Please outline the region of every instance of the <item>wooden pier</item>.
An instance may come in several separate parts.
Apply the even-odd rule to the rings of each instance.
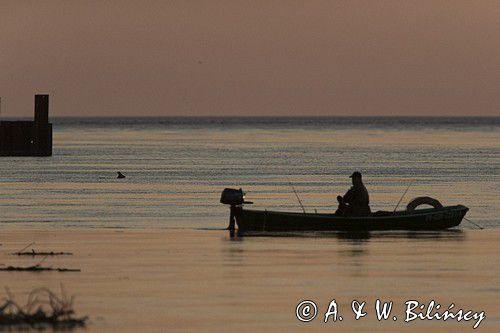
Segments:
[[[0,121],[0,156],[52,156],[52,125],[49,121],[48,117],[49,107],[49,95],[35,95],[35,110],[34,121]]]

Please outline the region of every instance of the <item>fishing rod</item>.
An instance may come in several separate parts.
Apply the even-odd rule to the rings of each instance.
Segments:
[[[465,217],[464,216],[464,220],[465,220],[477,227],[481,230],[485,229],[478,224]]]
[[[294,193],[302,209],[304,214],[306,213],[305,209],[295,189],[295,188],[290,180],[288,181],[290,185],[291,186]]]
[[[399,205],[403,199],[406,194],[413,183],[413,182],[412,180],[401,197],[398,202],[395,208],[394,209],[393,213],[395,213]]]

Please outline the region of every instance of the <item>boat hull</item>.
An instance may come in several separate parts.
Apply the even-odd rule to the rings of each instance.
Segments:
[[[360,231],[383,230],[442,230],[458,226],[461,222],[468,210],[466,206],[458,205],[456,206],[449,206],[437,209],[428,209],[418,210],[411,212],[402,211],[394,213],[390,212],[377,212],[368,217],[343,217],[332,214],[308,213],[298,213],[241,209],[235,216],[239,231]]]

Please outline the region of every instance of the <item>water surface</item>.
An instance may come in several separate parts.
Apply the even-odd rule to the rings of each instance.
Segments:
[[[348,176],[355,170],[361,170],[371,195],[372,210],[392,210],[408,185],[413,184],[402,203],[403,207],[411,198],[427,195],[437,198],[445,205],[463,204],[471,208],[468,217],[487,227],[498,227],[497,208],[500,204],[500,118],[83,118],[81,119],[54,119],[54,155],[49,158],[0,158],[0,194],[1,220],[19,227],[36,223],[57,227],[66,226],[143,228],[194,227],[225,227],[228,209],[217,202],[224,187],[242,187],[256,208],[299,211],[300,208],[288,182],[293,183],[308,211],[333,212],[336,194],[344,194],[350,185]],[[121,171],[128,177],[123,180],[116,180],[116,171]]]
[[[0,281],[10,289],[18,301],[23,301],[31,288],[43,286],[59,291],[61,282],[69,294],[76,294],[75,308],[79,315],[90,315],[91,321],[85,332],[302,332],[306,331],[325,332],[473,332],[474,321],[414,321],[404,324],[406,300],[415,300],[427,305],[432,299],[447,308],[453,302],[457,308],[487,313],[477,332],[498,332],[500,327],[500,289],[499,230],[470,230],[447,232],[412,232],[374,233],[358,236],[339,234],[319,234],[288,237],[258,237],[230,238],[227,232],[183,229],[146,230],[132,229],[123,230],[71,228],[39,231],[5,230],[0,234],[0,256],[5,263],[16,265],[35,263],[40,260],[8,255],[35,240],[37,249],[73,252],[73,256],[46,258],[44,266],[81,268],[81,273],[53,273],[1,272]],[[318,317],[310,323],[300,322],[295,316],[296,306],[303,300],[313,300],[318,306]],[[394,302],[391,319],[381,322],[375,318],[375,299]],[[335,298],[344,321],[323,323],[322,319],[329,303]],[[366,318],[356,321],[350,307],[352,300],[366,301]]]

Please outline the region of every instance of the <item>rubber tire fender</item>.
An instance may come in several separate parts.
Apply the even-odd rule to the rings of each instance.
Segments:
[[[426,204],[431,206],[436,209],[443,208],[443,205],[436,199],[426,196],[422,196],[424,197],[418,197],[411,200],[407,205],[406,210],[410,212],[413,212],[418,206]]]

